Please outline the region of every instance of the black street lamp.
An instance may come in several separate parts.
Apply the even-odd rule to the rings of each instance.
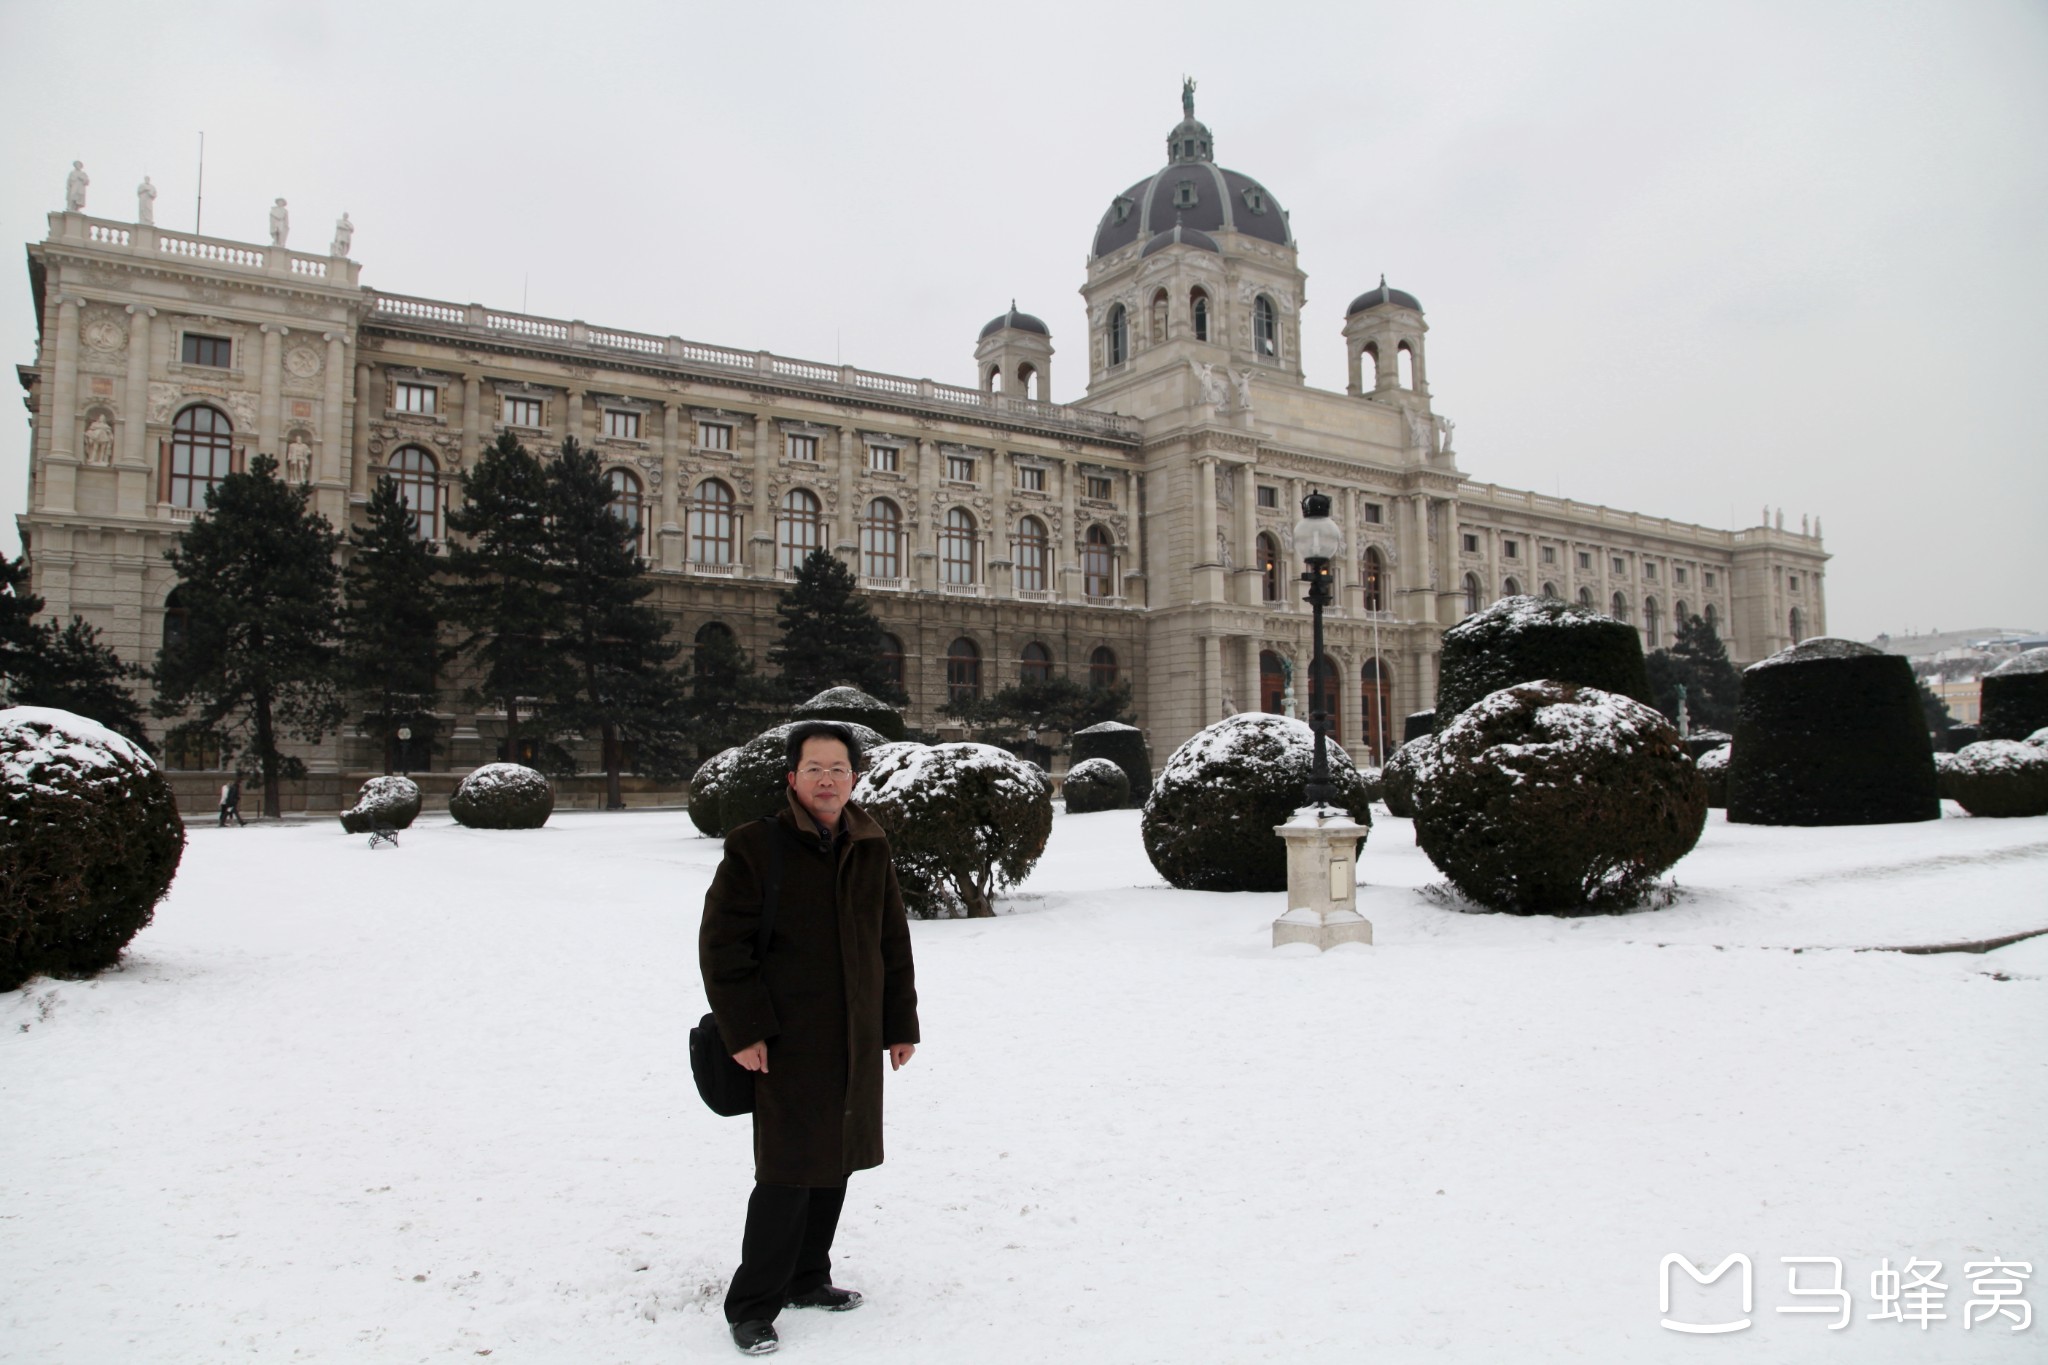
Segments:
[[[1322,807],[1332,803],[1336,794],[1329,780],[1326,748],[1330,717],[1323,708],[1331,698],[1326,688],[1329,678],[1323,655],[1323,609],[1332,602],[1330,565],[1344,550],[1343,530],[1330,518],[1331,498],[1313,490],[1302,501],[1302,518],[1294,527],[1295,543],[1309,569],[1300,577],[1308,586],[1307,600],[1312,609],[1313,647],[1309,670],[1310,722],[1314,737],[1314,763],[1305,794],[1308,805]]]

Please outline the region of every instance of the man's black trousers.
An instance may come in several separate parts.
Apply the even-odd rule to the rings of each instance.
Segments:
[[[724,1308],[728,1323],[774,1320],[788,1298],[803,1295],[830,1283],[830,1250],[846,1193],[845,1185],[815,1188],[757,1183],[749,1200],[740,1266],[733,1276]]]

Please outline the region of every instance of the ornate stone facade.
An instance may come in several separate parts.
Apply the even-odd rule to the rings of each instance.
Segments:
[[[1330,492],[1348,544],[1327,626],[1342,740],[1362,760],[1381,744],[1369,724],[1370,696],[1391,719],[1433,705],[1440,631],[1472,605],[1517,590],[1583,598],[1638,623],[1650,645],[1668,642],[1678,611],[1712,612],[1737,659],[1750,660],[1826,628],[1819,529],[1718,531],[1472,481],[1457,465],[1450,422],[1431,409],[1420,303],[1383,283],[1353,302],[1343,331],[1351,379],[1344,394],[1309,388],[1302,379],[1300,314],[1307,287],[1285,211],[1254,179],[1218,168],[1190,101],[1164,170],[1110,201],[1087,270],[1087,396],[1072,406],[1047,402],[1053,344],[1045,324],[1012,308],[975,338],[975,388],[366,289],[342,251],[326,257],[206,237],[58,212],[28,257],[40,336],[35,364],[20,368],[34,422],[30,502],[18,525],[51,614],[85,616],[125,657],[147,662],[161,645],[170,577],[161,553],[193,513],[193,441],[218,440],[233,467],[270,452],[337,525],[347,523],[382,473],[397,477],[436,536],[461,472],[505,429],[542,451],[570,436],[597,448],[637,503],[658,602],[685,641],[716,621],[759,657],[774,637],[774,600],[805,545],[821,544],[851,562],[901,650],[912,723],[938,729],[955,641],[973,644],[985,692],[1018,680],[1031,644],[1076,678],[1106,664],[1131,681],[1156,754],[1230,711],[1276,705],[1290,682],[1305,712],[1309,621],[1291,541],[1303,494]],[[493,716],[452,715],[456,768],[493,758]],[[316,772],[369,761],[347,737],[309,757]],[[180,435],[200,408],[213,436]]]

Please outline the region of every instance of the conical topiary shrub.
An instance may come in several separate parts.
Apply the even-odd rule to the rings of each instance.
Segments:
[[[1151,790],[1152,778],[1143,732],[1137,727],[1113,721],[1105,721],[1074,732],[1071,744],[1072,759],[1076,764],[1094,758],[1107,758],[1123,769],[1129,784],[1128,805],[1141,805]]]
[[[2030,649],[2002,663],[1985,675],[1980,684],[1981,709],[1979,735],[1980,739],[2025,741],[2034,731],[2048,726],[2048,647]]]
[[[465,776],[450,798],[449,811],[456,822],[466,827],[484,829],[532,829],[544,826],[553,811],[554,795],[548,779],[537,770],[516,763],[502,762],[483,765]]]
[[[1728,819],[1735,823],[1813,826],[1910,822],[1940,818],[1935,762],[1915,679],[1907,659],[1852,641],[1817,636],[1745,669],[1728,777]]]
[[[907,740],[907,728],[899,709],[852,686],[839,686],[824,690],[793,708],[790,714],[793,720],[826,720],[858,724],[880,735],[887,741],[897,742]]]
[[[1551,597],[1508,596],[1444,631],[1434,728],[1444,730],[1460,711],[1495,691],[1521,683],[1547,679],[1589,686],[1649,703],[1651,691],[1639,635],[1633,626],[1588,608]]]

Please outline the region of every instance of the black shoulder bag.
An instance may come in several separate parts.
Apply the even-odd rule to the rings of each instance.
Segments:
[[[739,1116],[754,1111],[754,1073],[741,1066],[727,1050],[713,1014],[708,1013],[690,1030],[688,1044],[692,1072],[698,1090],[707,1107],[720,1116]],[[756,939],[757,962],[764,963],[778,909],[786,836],[780,821],[771,817],[767,865],[763,876],[761,920]]]

